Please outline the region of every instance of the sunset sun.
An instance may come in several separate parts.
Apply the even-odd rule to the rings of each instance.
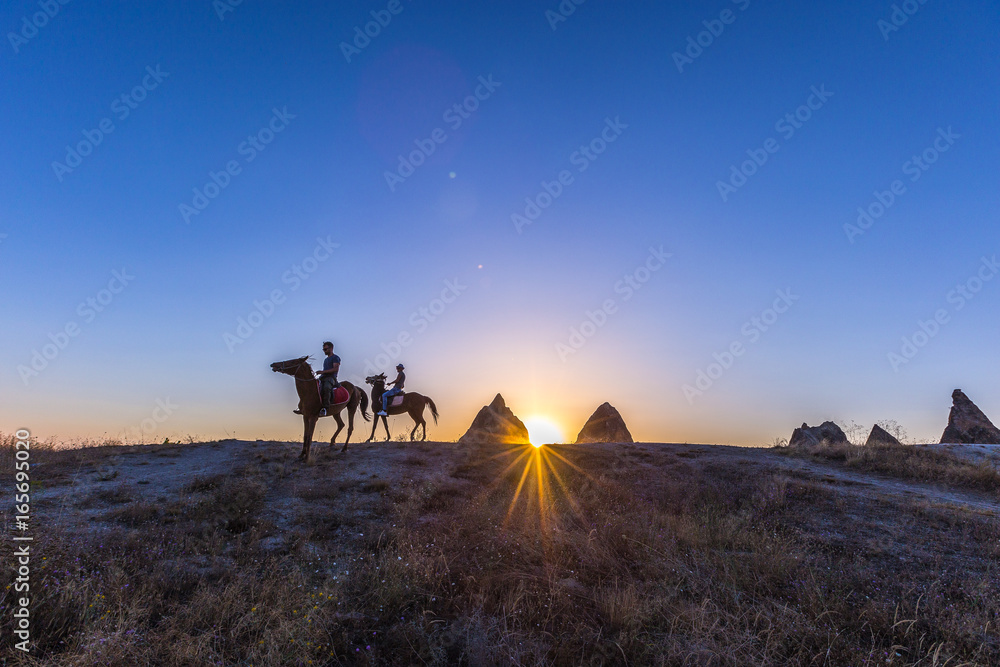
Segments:
[[[540,447],[544,444],[550,444],[561,443],[565,440],[560,427],[550,419],[542,416],[534,416],[524,420],[524,424],[528,431],[531,444],[536,447]]]

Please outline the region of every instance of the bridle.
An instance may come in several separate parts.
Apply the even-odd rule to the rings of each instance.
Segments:
[[[315,382],[319,379],[315,377],[307,378],[299,378],[292,374],[293,379],[297,382]],[[303,364],[307,364],[307,360],[303,358],[295,368],[293,372],[297,373],[299,369]],[[278,371],[283,372],[286,368],[279,368]]]

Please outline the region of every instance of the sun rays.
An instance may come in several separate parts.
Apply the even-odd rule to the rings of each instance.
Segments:
[[[502,468],[481,491],[476,502],[507,503],[502,526],[506,529],[518,527],[537,534],[547,553],[554,545],[553,536],[560,531],[571,531],[573,525],[590,527],[592,519],[582,509],[581,494],[592,494],[594,486],[604,487],[606,482],[598,479],[571,459],[584,452],[574,445],[549,445],[541,446],[526,444],[508,447],[487,454],[470,465],[477,466],[500,460],[505,462]]]
[[[543,538],[547,540],[549,532],[558,518],[557,504],[565,504],[576,519],[582,522],[586,521],[570,485],[557,466],[566,467],[592,481],[596,480],[553,447],[525,446],[504,470],[498,478],[502,479],[523,462],[516,487],[511,498],[505,520],[505,525],[511,521],[520,503],[524,506],[526,519],[531,520],[536,518],[533,511],[537,510],[537,519]]]

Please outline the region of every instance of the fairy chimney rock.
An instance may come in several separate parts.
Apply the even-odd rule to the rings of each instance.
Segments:
[[[810,427],[804,422],[801,427],[794,430],[788,444],[792,447],[803,446],[814,446],[822,444],[849,444],[848,439],[840,427],[833,422],[827,421],[816,427]]]
[[[948,424],[942,435],[941,443],[986,444],[1000,444],[1000,432],[979,408],[959,388],[952,393],[953,405],[950,412]]]
[[[581,430],[576,440],[576,444],[591,443],[633,443],[633,439],[623,419],[618,411],[606,401],[589,418]]]
[[[864,446],[893,445],[901,445],[898,439],[893,436],[877,424],[873,426],[873,427]]]
[[[506,405],[502,396],[498,393],[491,403],[480,410],[467,432],[459,439],[458,443],[470,443],[474,442],[494,444],[529,444],[529,436],[525,426]]]

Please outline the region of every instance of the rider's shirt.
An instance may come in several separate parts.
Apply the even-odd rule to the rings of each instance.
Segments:
[[[405,376],[404,372],[400,371],[397,376],[397,378],[394,382],[393,387],[400,390],[404,389]]]
[[[334,364],[338,364],[342,361],[338,355],[334,354],[326,357],[323,364],[323,370],[326,371],[332,370]],[[335,382],[337,381],[337,373],[328,374],[321,376],[324,379],[329,379]]]

